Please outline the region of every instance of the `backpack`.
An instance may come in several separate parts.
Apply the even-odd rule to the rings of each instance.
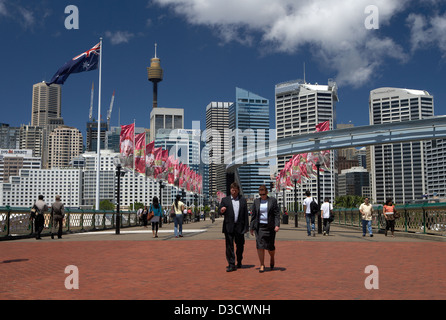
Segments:
[[[314,199],[313,197],[311,204],[310,202],[310,210],[311,214],[318,214],[319,210],[319,206]]]

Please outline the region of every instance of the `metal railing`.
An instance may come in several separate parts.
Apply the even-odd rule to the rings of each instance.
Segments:
[[[412,204],[401,206],[396,206],[396,210],[401,214],[400,218],[395,220],[395,230],[401,232],[425,234],[446,236],[446,203],[424,203],[422,204]],[[334,208],[335,220],[331,223],[343,226],[362,227],[362,218],[358,208],[350,208],[344,209]],[[383,230],[386,226],[386,221],[383,212],[383,206],[374,206],[372,217],[372,228],[376,230]],[[301,226],[305,225],[305,214],[301,211],[297,213],[298,223],[303,223]],[[290,213],[289,216],[295,219],[295,213]]]
[[[114,229],[116,221],[116,212],[112,211],[78,210],[67,209],[65,211],[65,216],[63,222],[63,233],[70,233]],[[34,224],[30,217],[30,208],[20,208],[0,207],[0,240],[11,239],[23,237],[31,237],[34,233]],[[121,212],[121,228],[138,226],[137,212]],[[50,235],[52,227],[52,218],[50,213],[44,213],[45,222],[42,235]]]

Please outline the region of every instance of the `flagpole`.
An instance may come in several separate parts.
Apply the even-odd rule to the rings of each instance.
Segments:
[[[99,86],[98,109],[98,122],[97,145],[97,165],[96,188],[96,210],[100,209],[100,168],[101,159],[100,151],[101,123],[101,100],[102,78],[102,59],[103,53],[102,36],[100,39],[100,51],[99,74]]]

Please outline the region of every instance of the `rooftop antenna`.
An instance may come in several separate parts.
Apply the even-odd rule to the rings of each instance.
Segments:
[[[306,66],[305,61],[303,65],[304,75],[304,82],[306,85]]]

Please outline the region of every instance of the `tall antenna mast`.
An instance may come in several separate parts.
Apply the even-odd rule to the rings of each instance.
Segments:
[[[306,66],[305,61],[303,65],[304,75],[304,82],[306,85]]]

